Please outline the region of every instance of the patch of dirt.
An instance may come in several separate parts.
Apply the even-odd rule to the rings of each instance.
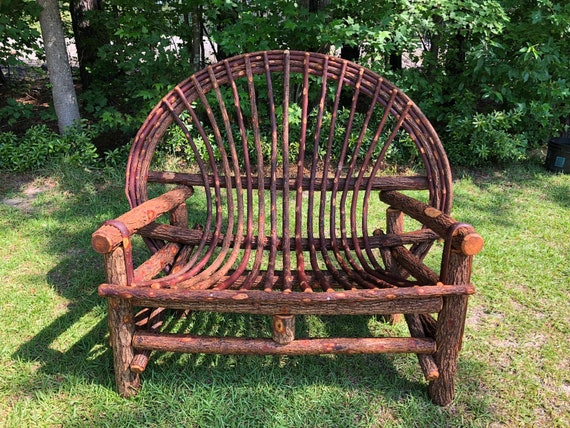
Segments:
[[[30,213],[33,209],[33,201],[42,193],[55,188],[57,184],[53,179],[35,178],[29,175],[17,175],[19,176],[0,174],[0,195],[13,193],[16,193],[16,195],[4,197],[0,196],[0,203],[17,208],[23,212]]]

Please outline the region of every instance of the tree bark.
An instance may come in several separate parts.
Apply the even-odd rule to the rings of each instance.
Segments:
[[[176,334],[157,334],[150,332],[140,331],[135,333],[133,341],[137,349],[150,350],[159,350],[173,352],[256,355],[308,355],[331,354],[358,354],[405,353],[432,354],[435,350],[435,342],[431,339],[403,338],[396,337],[380,338],[324,338],[295,340],[287,344],[280,344],[270,339],[243,338],[231,337],[211,337]]]
[[[202,38],[203,38],[202,29],[202,13],[200,5],[196,5],[193,9],[191,16],[192,39],[191,54],[192,62],[194,71],[197,71],[201,69],[203,65],[203,57],[204,52]]]
[[[450,404],[453,400],[455,392],[455,379],[458,355],[461,349],[468,299],[468,295],[456,295],[454,296],[444,296],[443,301],[443,307],[438,316],[436,331],[437,350],[434,356],[435,361],[439,369],[439,378],[429,383],[428,392],[433,402],[442,406]],[[465,256],[457,252],[452,252],[451,261],[452,268],[446,278],[442,278],[445,282],[455,284],[466,284],[470,283],[472,256]]]
[[[129,299],[108,298],[108,321],[110,336],[110,343],[113,349],[113,358],[116,384],[119,394],[124,397],[129,397],[135,395],[140,383],[140,379],[138,374],[131,371],[130,365],[135,354],[132,344],[132,339],[135,332],[135,320],[133,307]],[[125,259],[123,249],[119,247],[111,253],[105,255],[105,265],[107,281],[117,284],[126,285],[127,281],[127,275],[125,267]]]
[[[72,19],[72,25],[77,51],[81,81],[84,89],[91,84],[91,69],[97,58],[97,52],[100,47],[108,43],[109,38],[104,26],[98,23],[101,20],[93,20],[93,14],[97,11],[101,11],[103,6],[103,0],[70,0],[69,8]]]
[[[66,47],[59,8],[57,0],[36,0],[42,9],[39,20],[47,61],[50,82],[52,86],[52,94],[54,106],[58,120],[59,133],[62,133],[80,119],[78,104]]]
[[[273,332],[272,337],[275,342],[279,344],[283,345],[291,343],[294,339],[295,333],[295,317],[292,315],[275,315],[273,318]]]

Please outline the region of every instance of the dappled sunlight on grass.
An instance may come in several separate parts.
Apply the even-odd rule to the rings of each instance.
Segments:
[[[570,241],[564,237],[570,229],[570,176],[549,174],[535,164],[501,170],[464,171],[457,174],[453,214],[458,220],[470,222],[486,240],[485,250],[475,258],[473,279],[478,292],[470,300],[464,344],[460,355],[456,402],[444,409],[432,405],[414,355],[273,357],[158,354],[152,359],[139,395],[130,401],[119,398],[115,392],[106,321],[106,303],[97,296],[97,285],[104,280],[102,259],[90,249],[90,235],[102,222],[123,212],[126,206],[121,178],[118,174],[76,170],[46,172],[43,183],[52,183],[29,199],[25,208],[0,202],[0,239],[3,244],[0,262],[3,285],[0,291],[0,302],[5,320],[0,347],[0,418],[6,426],[46,425],[51,426],[452,426],[565,426],[569,424],[570,366],[568,279],[570,275]],[[392,326],[375,317],[307,317],[298,320],[299,335],[336,335],[350,328],[358,335],[394,335],[406,332],[403,324]],[[269,320],[260,316],[205,314],[197,313],[179,321],[178,328],[208,333],[250,335],[259,331],[270,334]],[[23,198],[30,182],[40,188],[40,181],[13,179],[1,188],[0,200]]]

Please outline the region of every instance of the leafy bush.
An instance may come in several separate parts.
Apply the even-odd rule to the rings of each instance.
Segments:
[[[455,116],[451,117],[448,127],[448,141],[444,141],[448,155],[452,163],[470,166],[479,166],[486,163],[520,161],[526,158],[528,143],[526,135],[514,132],[523,118],[522,110],[513,110],[508,112],[496,111],[488,114],[478,113],[471,117]]]
[[[0,120],[9,127],[11,127],[21,122],[29,121],[33,118],[47,121],[53,119],[52,112],[42,110],[38,111],[33,105],[19,102],[12,98],[6,99],[6,105],[0,109]]]
[[[96,164],[98,157],[95,147],[92,142],[92,131],[85,127],[78,127],[70,129],[63,136],[44,125],[34,125],[28,129],[24,136],[20,138],[10,132],[0,134],[0,169],[19,172],[30,170],[36,170],[47,166],[54,161],[64,161],[75,165],[90,166]]]
[[[385,75],[414,99],[435,125],[454,161],[475,164],[521,159],[522,148],[533,149],[570,127],[570,93],[568,37],[570,33],[570,3],[566,0],[517,1],[513,0],[449,0],[445,2],[398,0],[340,0],[333,2],[270,0],[186,2],[143,0],[115,0],[87,13],[86,20],[102,28],[104,37],[95,40],[92,55],[98,58],[89,66],[92,82],[81,95],[83,109],[102,131],[120,130],[124,135],[132,135],[151,109],[169,89],[206,62],[246,51],[283,48],[341,53]],[[0,46],[0,64],[13,65],[11,51],[31,53],[35,49],[38,33],[31,24],[38,7],[34,0],[0,2],[0,27],[8,36],[7,42]],[[0,116],[4,121],[30,117],[29,107],[11,104]],[[211,38],[213,52],[196,49],[205,38]],[[388,154],[404,161],[411,156],[405,149]],[[118,145],[127,142],[117,139]]]

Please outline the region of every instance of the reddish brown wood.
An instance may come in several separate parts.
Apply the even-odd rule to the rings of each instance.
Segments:
[[[134,355],[134,349],[132,346],[132,340],[135,329],[133,308],[129,300],[117,298],[108,298],[108,321],[110,336],[110,341],[113,351],[113,358],[115,370],[115,379],[118,391],[121,396],[127,397],[135,395],[140,385],[140,380],[138,375],[130,370],[130,364]],[[118,247],[110,253],[105,254],[105,261],[107,280],[124,286],[127,282],[124,255],[122,248]]]
[[[435,338],[436,334],[437,325],[437,321],[434,319],[432,315],[428,314],[420,314],[419,317],[423,327],[424,332],[426,336],[426,337]]]
[[[386,211],[386,227],[387,233],[393,236],[401,236],[404,232],[404,216],[402,212],[389,207]],[[392,256],[391,247],[387,246],[380,247],[380,252],[384,262],[387,272],[397,277],[404,279],[408,278],[409,274],[399,265],[396,262]],[[385,320],[392,324],[396,324],[402,321],[403,314],[390,314]]]
[[[163,320],[166,310],[163,308],[144,308],[135,315],[137,330],[155,331],[159,331],[163,324]],[[130,364],[130,370],[135,373],[140,374],[145,370],[150,358],[151,350],[135,350],[135,354]]]
[[[425,190],[429,188],[426,176],[386,176],[384,177],[376,177],[371,180],[371,190]],[[148,182],[153,182],[177,184],[188,186],[203,186],[204,178],[199,174],[192,174],[176,172],[149,171]],[[239,181],[243,187],[246,187],[250,182],[255,189],[259,186],[260,182],[265,190],[270,190],[273,184],[270,178],[265,176],[260,180],[257,176],[250,177],[242,176]],[[314,184],[314,188],[322,189],[324,185],[325,190],[329,191],[333,189],[334,179],[330,178],[324,179],[320,177],[315,179]],[[346,185],[348,188],[353,189],[357,179],[352,178],[347,180],[342,178],[338,180],[338,187],[342,188]],[[283,177],[276,177],[274,182],[275,184],[275,190],[283,190],[285,186]],[[301,183],[302,188],[308,188],[311,180],[307,177],[303,177]],[[221,177],[219,184],[222,188],[228,187],[228,183],[225,177]],[[235,177],[230,177],[229,183],[231,188],[236,188],[237,181]],[[297,178],[289,178],[288,183],[289,187],[294,187],[297,183]],[[211,187],[215,184],[213,175],[208,178],[208,183]]]
[[[292,315],[275,315],[273,318],[273,332],[272,337],[275,342],[282,345],[285,345],[293,341],[295,337],[295,317]]]
[[[147,260],[134,270],[134,281],[137,282],[149,280],[161,272],[165,267],[173,262],[174,258],[178,253],[181,247],[180,244],[171,242],[167,244],[155,253]]]
[[[474,287],[470,285],[446,286],[428,286],[404,288],[365,290],[354,290],[343,292],[290,293],[270,292],[254,290],[244,290],[237,292],[230,290],[194,290],[190,292],[178,289],[160,289],[136,287],[118,286],[111,284],[102,284],[99,288],[99,295],[104,296],[118,297],[131,300],[141,306],[161,306],[182,309],[217,311],[227,311],[239,313],[280,314],[317,314],[324,315],[347,314],[377,314],[438,312],[440,308],[440,297],[451,295],[464,295],[474,293]]]
[[[453,225],[457,223],[454,219],[437,209],[396,191],[382,191],[380,194],[380,199],[394,208],[404,212],[436,232],[443,238],[446,238],[447,232]],[[484,242],[482,237],[476,233],[472,226],[467,225],[457,230],[453,238],[453,247],[461,251],[466,255],[474,255],[478,253],[482,250]]]
[[[167,335],[142,332],[136,332],[133,344],[139,349],[162,350],[174,352],[198,353],[233,354],[262,355],[298,355],[384,353],[407,353],[430,354],[435,353],[435,342],[431,339],[399,338],[355,338],[313,339],[299,339],[285,345],[279,344],[270,339],[211,337],[171,334]]]
[[[193,189],[186,187],[179,187],[168,192],[158,197],[148,201],[134,208],[116,219],[120,223],[124,224],[131,234],[143,226],[148,224],[162,214],[171,210],[193,194]],[[122,236],[118,229],[109,225],[104,225],[92,234],[92,246],[94,250],[102,254],[108,253],[122,242]]]
[[[173,209],[170,213],[170,224],[177,226],[184,228],[188,228],[188,210],[186,204],[182,203]],[[191,188],[193,187],[188,187]]]
[[[466,296],[474,291],[456,254],[472,255],[480,251],[484,242],[472,227],[451,219],[452,181],[450,166],[438,136],[417,105],[386,79],[359,65],[324,54],[293,51],[266,51],[229,58],[199,71],[166,94],[148,116],[135,137],[127,165],[126,191],[131,211],[107,223],[92,235],[93,248],[106,255],[108,279],[98,292],[109,299],[109,318],[117,382],[121,395],[131,395],[138,384],[138,374],[146,368],[151,349],[190,352],[294,354],[416,352],[436,403],[447,403],[452,396],[457,354],[461,341]],[[153,332],[160,323],[150,316],[143,321],[133,319],[133,307],[155,308],[162,314],[167,309],[265,314],[273,317],[272,339],[200,337]],[[338,338],[294,340],[294,315],[383,314],[391,317],[405,312],[411,334],[411,338]],[[185,154],[194,157],[186,172],[162,171],[153,152],[166,142],[172,128],[186,137]],[[388,152],[403,141],[414,141],[424,176],[391,175]],[[439,276],[422,264],[435,239],[446,239]],[[134,270],[130,236],[140,234],[153,255]],[[371,197],[380,190],[380,198],[389,205],[385,234],[378,227]],[[404,232],[404,213],[420,222],[419,230]],[[150,200],[149,189],[168,188],[174,184],[183,186]],[[424,204],[397,192],[407,190],[421,191]],[[198,194],[186,202],[195,187]],[[436,322],[430,314],[439,313]]]
[[[404,216],[403,212],[389,207],[386,211],[386,230],[388,235],[402,235],[404,232]],[[407,273],[397,265],[393,259],[390,246],[386,245],[379,248],[386,267],[386,270],[392,274],[403,278],[407,278]],[[377,235],[386,236],[379,231]]]
[[[436,331],[437,350],[434,356],[435,361],[438,366],[440,374],[438,379],[430,382],[428,390],[431,398],[435,403],[444,406],[450,404],[453,400],[455,392],[455,376],[457,369],[457,359],[461,346],[467,308],[468,295],[445,296],[443,307],[438,316]],[[459,284],[469,283],[471,271],[472,256],[465,256],[459,253],[453,253],[450,260],[451,268],[446,281]]]
[[[424,374],[425,379],[429,381],[435,381],[439,376],[439,370],[432,355],[417,354],[420,366]],[[406,314],[405,318],[412,337],[421,338],[425,338],[426,336],[420,318],[419,314]]]
[[[196,228],[190,229],[163,224],[152,223],[139,229],[137,233],[144,237],[169,241],[190,245],[197,245],[204,241],[208,245],[221,245],[226,236],[221,233],[214,241],[214,235]],[[418,244],[431,241],[439,237],[435,232],[428,230],[419,230],[400,234],[382,234],[378,233],[367,237],[368,242],[371,248],[388,248],[394,246],[398,246],[412,244]],[[270,249],[274,244],[278,250],[282,252],[284,240],[278,236],[273,242],[268,236],[263,242],[263,249]],[[324,239],[314,241],[314,249],[318,250],[329,248],[332,246],[330,237]],[[260,245],[258,237],[253,236],[251,242],[241,241],[240,247],[244,248],[249,244],[252,249],[257,249]],[[302,237],[300,241],[302,251],[309,251],[312,245],[309,238]],[[363,237],[356,237],[356,244],[361,247],[365,245]],[[350,250],[355,248],[355,243],[353,239],[347,242],[347,246]],[[295,240],[289,243],[289,249],[295,249]],[[235,236],[229,236],[232,247],[235,243]]]
[[[415,277],[421,284],[432,285],[439,283],[439,276],[423,263],[421,259],[402,246],[401,246],[391,248],[391,253],[393,258],[401,268],[403,270]]]

